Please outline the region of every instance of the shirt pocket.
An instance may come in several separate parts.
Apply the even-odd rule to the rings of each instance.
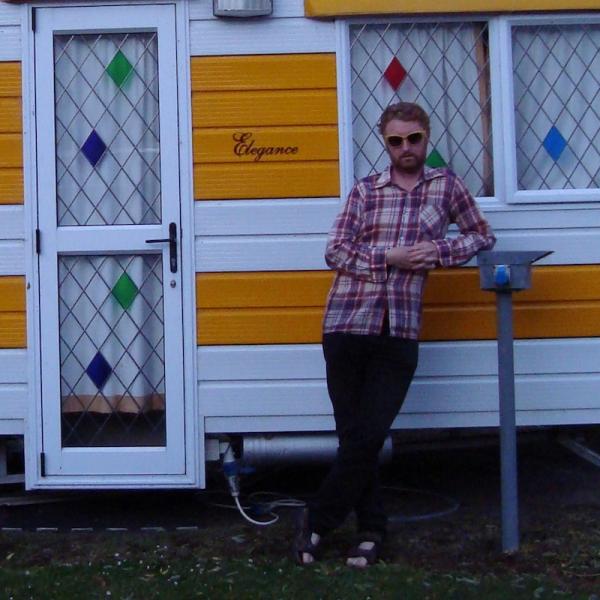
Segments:
[[[447,228],[447,215],[443,206],[435,203],[426,203],[419,208],[419,226],[420,240],[432,240],[444,238]]]

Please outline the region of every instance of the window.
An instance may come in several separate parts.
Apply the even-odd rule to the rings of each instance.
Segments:
[[[356,179],[382,169],[389,163],[376,123],[384,107],[396,101],[418,102],[431,116],[430,166],[448,165],[462,177],[475,196],[508,202],[559,202],[600,200],[600,87],[600,19],[593,15],[474,18],[465,22],[449,17],[438,21],[350,22],[348,26],[349,84],[349,110],[352,118],[353,174]]]

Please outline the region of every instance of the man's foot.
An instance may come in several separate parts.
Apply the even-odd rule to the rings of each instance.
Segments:
[[[380,542],[374,541],[363,541],[351,549],[348,555],[346,562],[347,566],[358,568],[365,568],[376,563],[379,558],[380,548]]]
[[[320,543],[321,539],[320,535],[309,530],[308,519],[308,508],[303,508],[298,517],[296,525],[296,533],[292,548],[293,557],[295,562],[299,565],[304,566],[312,564],[320,559]]]

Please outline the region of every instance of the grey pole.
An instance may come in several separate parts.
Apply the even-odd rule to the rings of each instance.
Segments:
[[[501,461],[502,539],[502,550],[508,553],[517,551],[519,546],[518,499],[516,427],[515,403],[513,336],[512,293],[508,291],[496,291],[499,386],[500,445]]]

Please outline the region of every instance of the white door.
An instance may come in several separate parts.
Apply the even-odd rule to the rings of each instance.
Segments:
[[[37,169],[41,393],[41,477],[47,481],[57,476],[90,476],[98,480],[132,476],[183,475],[186,464],[181,258],[176,35],[174,5],[43,8],[35,9],[35,85]]]

